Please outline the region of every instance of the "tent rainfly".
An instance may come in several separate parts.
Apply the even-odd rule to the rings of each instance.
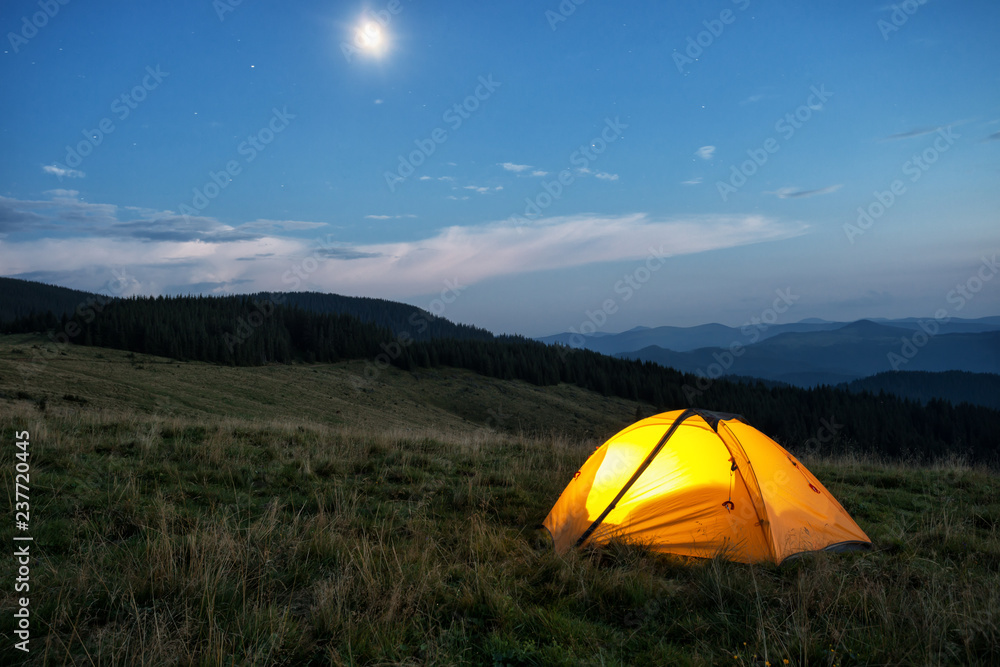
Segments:
[[[574,476],[544,521],[558,552],[564,552],[575,546],[603,543],[613,537],[632,539],[660,552],[697,557],[722,556],[734,561],[779,563],[806,552],[871,549],[871,541],[828,490],[793,455],[737,415],[690,409],[664,413],[639,421],[616,434],[593,453]]]

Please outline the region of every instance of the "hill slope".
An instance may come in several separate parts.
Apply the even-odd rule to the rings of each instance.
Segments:
[[[130,298],[112,302],[96,317],[76,316],[59,324],[59,332],[53,339],[178,359],[242,366],[363,360],[360,385],[390,365],[405,371],[452,367],[503,380],[521,380],[536,386],[572,385],[608,396],[647,403],[657,410],[694,406],[742,414],[782,443],[811,442],[813,447],[832,452],[871,443],[884,455],[933,458],[955,451],[982,461],[995,461],[999,445],[993,434],[1000,429],[1000,412],[977,407],[934,403],[924,406],[884,396],[877,404],[844,390],[825,389],[813,392],[784,386],[764,387],[697,377],[652,364],[616,359],[591,352],[552,347],[518,337],[497,337],[486,340],[435,339],[416,341],[346,314],[320,314],[285,305],[265,304],[251,296],[227,297]],[[829,438],[815,438],[825,420],[839,419],[844,426]],[[30,360],[47,354],[21,350]]]
[[[584,440],[603,440],[635,420],[637,409],[647,416],[653,412],[648,404],[602,396],[571,385],[540,387],[521,381],[503,381],[460,369],[438,368],[406,372],[389,365],[373,376],[366,361],[353,361],[331,364],[234,367],[176,360],[116,350],[82,346],[56,347],[38,335],[0,336],[0,405],[35,404],[45,398],[47,410],[67,415],[84,408],[197,419],[221,417],[268,421],[305,420],[319,424],[377,431],[381,429],[414,430],[434,428],[446,433],[467,433],[473,430],[544,433],[553,431]],[[43,357],[37,354],[42,347],[49,350]]]
[[[67,288],[31,281],[0,277],[0,324],[27,317],[33,313],[41,315],[51,311],[56,317],[76,312],[78,308],[92,306],[96,303],[102,303],[110,298]]]
[[[593,449],[593,441],[499,434],[430,404],[432,393],[451,388],[460,401],[477,404],[475,383],[523,396],[523,410],[565,415],[579,404],[587,420],[613,401],[564,387],[542,389],[450,371],[420,379],[386,368],[383,390],[348,400],[341,390],[352,363],[238,368],[168,361],[95,348],[73,347],[56,352],[24,379],[18,349],[47,344],[35,337],[0,340],[0,383],[35,393],[35,400],[0,397],[0,439],[10,447],[27,436],[31,479],[31,653],[21,655],[4,646],[4,664],[181,664],[578,665],[732,665],[995,664],[1000,660],[1000,482],[994,473],[953,464],[925,468],[845,458],[804,460],[873,540],[874,552],[808,555],[782,568],[660,556],[623,543],[557,555],[531,532]],[[19,594],[9,585],[0,592],[0,606],[14,610]],[[14,523],[0,524],[0,539],[12,544]]]

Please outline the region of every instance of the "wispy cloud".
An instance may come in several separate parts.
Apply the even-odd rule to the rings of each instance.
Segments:
[[[781,199],[794,199],[805,198],[822,195],[830,194],[838,190],[843,186],[840,184],[817,189],[805,190],[790,187],[782,188],[776,191],[769,191],[763,193],[774,195]]]
[[[237,228],[246,231],[254,231],[264,233],[272,233],[284,231],[298,231],[309,230],[327,227],[329,223],[286,220],[259,219],[254,221],[242,224]]]
[[[41,168],[45,173],[54,175],[60,178],[66,177],[69,178],[81,178],[85,177],[85,172],[79,170],[68,168],[64,168],[57,165],[46,165]]]
[[[650,246],[665,255],[681,255],[784,238],[800,234],[806,227],[800,223],[782,223],[763,216],[712,216],[660,221],[642,213],[621,216],[589,215],[544,219],[525,226],[504,222],[444,228],[431,237],[415,241],[354,246],[358,251],[376,254],[375,258],[325,266],[323,278],[331,284],[364,285],[375,293],[398,296],[432,290],[446,279],[457,279],[467,284],[498,276],[648,257]]]
[[[142,293],[168,293],[172,290],[212,285],[211,291],[225,292],[232,285],[243,291],[280,289],[287,271],[308,256],[319,258],[319,267],[307,277],[308,288],[394,298],[424,294],[439,288],[445,278],[472,284],[489,278],[647,257],[651,248],[668,257],[788,238],[802,233],[806,225],[758,216],[711,216],[659,220],[642,213],[617,216],[584,215],[537,220],[520,226],[508,221],[448,227],[415,240],[395,242],[319,244],[303,237],[280,235],[297,222],[261,220],[229,226],[213,219],[182,216],[150,211],[130,220],[104,221],[99,225],[106,233],[67,237],[64,211],[69,205],[44,202],[32,209],[32,203],[0,198],[0,227],[12,222],[19,227],[31,226],[32,236],[9,235],[0,246],[0,263],[6,275],[33,275],[42,270],[50,281],[96,290],[110,278],[110,267],[124,267],[138,278]],[[38,238],[36,222],[58,220],[45,237]],[[121,215],[125,208],[110,206]]]
[[[759,102],[765,98],[765,94],[754,94],[744,99],[739,102],[740,106],[745,106]]]
[[[711,160],[713,157],[716,150],[716,147],[712,145],[706,145],[698,149],[694,154],[704,160]]]
[[[374,214],[370,214],[365,216],[366,219],[381,220],[397,219],[412,218],[417,218],[417,216],[413,214],[387,215]]]
[[[542,170],[534,170],[531,175],[535,177],[542,177],[547,176],[549,172]]]
[[[520,164],[508,162],[498,163],[502,168],[508,171],[519,173],[527,170],[532,168],[531,165]]]
[[[680,184],[690,186],[701,184],[703,181],[703,177],[696,177],[689,180],[684,181]]]
[[[903,132],[887,136],[883,138],[883,141],[891,141],[912,138],[922,136],[936,132],[943,128],[943,126],[934,126],[932,127],[924,127],[916,128]]]
[[[493,187],[468,185],[469,186],[464,186],[464,189],[474,191],[480,194],[486,194],[495,192],[503,190],[503,186],[497,186]]]
[[[619,180],[619,175],[606,172],[599,172],[595,174],[595,177],[602,180],[615,181]]]
[[[977,120],[973,118],[964,118],[949,123],[932,126],[924,126],[913,128],[909,130],[890,135],[881,139],[881,141],[890,141],[901,140],[923,136],[951,128],[961,126]]]
[[[233,226],[206,216],[184,216],[171,211],[160,211],[136,207],[120,207],[109,204],[85,202],[77,199],[78,191],[58,189],[46,192],[52,196],[52,200],[19,200],[0,196],[0,223],[6,219],[7,232],[49,232],[62,238],[72,237],[76,243],[82,235],[104,239],[112,238],[160,241],[219,243],[257,239],[270,235],[316,229],[326,227],[328,223],[260,219]]]

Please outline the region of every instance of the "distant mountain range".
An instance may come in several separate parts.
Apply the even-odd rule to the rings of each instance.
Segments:
[[[652,345],[677,352],[682,352],[711,347],[726,348],[736,343],[746,346],[786,333],[807,333],[836,330],[848,326],[852,322],[835,322],[816,319],[808,319],[801,322],[771,325],[761,324],[738,328],[713,323],[691,327],[636,327],[625,332],[613,334],[600,332],[586,336],[565,332],[536,339],[546,343],[558,343],[576,348],[583,348],[611,355],[637,351]],[[979,333],[1000,331],[1000,315],[976,319],[965,319],[953,318],[941,326],[939,334],[966,333]],[[918,330],[923,319],[915,318],[893,319],[873,318],[865,321],[891,327]]]
[[[805,387],[823,384],[838,385],[886,371],[964,371],[978,373],[1000,373],[1000,316],[973,320],[954,319],[939,326],[934,336],[926,336],[917,318],[846,323],[813,320],[767,327],[747,327],[742,330],[717,324],[686,328],[672,327],[638,328],[618,334],[588,337],[565,333],[540,339],[545,342],[558,342],[625,358],[651,361],[683,371],[711,377],[722,375],[750,376]]]
[[[995,407],[1000,404],[1000,375],[980,375],[1000,373],[1000,316],[971,320],[953,318],[926,337],[918,318],[866,320],[851,323],[805,320],[798,323],[737,328],[714,324],[691,327],[639,327],[623,333],[582,336],[570,332],[539,339],[543,343],[561,343],[617,357],[649,361],[695,375],[728,378],[742,383],[746,377],[767,381],[771,387],[833,385],[852,391],[886,392],[924,402],[937,399]],[[386,300],[315,293],[263,293],[239,297],[251,311],[279,304],[287,310],[313,314],[346,316],[416,342],[459,341],[484,344],[478,348],[466,346],[455,363],[464,367],[475,361],[488,371],[513,364],[510,349],[519,349],[517,367],[510,376],[555,377],[557,372],[538,361],[528,362],[526,356],[542,354],[517,337],[497,337],[485,330],[448,321],[416,307]],[[65,327],[59,320],[74,313],[88,321],[118,300],[30,281],[0,278],[0,330],[43,331]],[[595,358],[592,363],[608,365],[595,386],[606,394],[613,383],[624,383],[621,374],[635,369]],[[203,320],[197,326],[235,306],[224,299],[199,299]],[[192,337],[184,335],[168,342],[183,356],[201,357]],[[365,342],[372,332],[346,336],[337,358]],[[652,389],[641,382],[625,393],[641,395]],[[307,335],[298,353],[309,355],[313,344]],[[434,364],[436,351],[429,349],[420,353]],[[344,332],[324,331],[318,337],[345,336]],[[182,304],[162,307],[177,313],[188,307]],[[388,349],[381,337],[373,354]],[[291,317],[290,321],[318,322],[322,319]],[[144,340],[160,331],[156,329],[138,334]],[[275,350],[253,357],[270,359]],[[293,333],[298,336],[302,327],[295,324]],[[229,359],[226,363],[243,363],[247,360]]]

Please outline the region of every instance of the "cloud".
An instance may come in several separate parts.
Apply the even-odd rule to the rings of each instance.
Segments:
[[[345,260],[345,261],[376,258],[382,256],[378,253],[359,251],[347,246],[338,247],[322,248],[315,251],[317,255],[330,259]]]
[[[908,131],[887,136],[882,141],[891,141],[922,136],[936,132],[943,128],[943,126],[935,126],[933,127],[926,127],[916,128]]]
[[[740,106],[744,106],[756,103],[760,101],[765,98],[765,94],[755,94],[739,102]]]
[[[695,153],[699,158],[706,160],[711,160],[713,157],[717,147],[710,145],[706,145],[698,149]]]
[[[365,216],[366,219],[381,220],[397,219],[410,218],[417,218],[417,216],[413,214],[387,215],[371,214]]]
[[[531,176],[538,177],[542,177],[547,176],[549,172],[541,170],[536,170],[532,171]]]
[[[462,201],[467,200],[470,198],[468,196],[464,196],[460,197],[453,195],[449,195],[445,197],[447,198],[446,199],[457,201]]]
[[[316,279],[320,284],[364,286],[364,293],[393,297],[425,293],[438,289],[446,278],[468,284],[494,277],[587,265],[594,263],[646,259],[652,247],[665,256],[683,255],[791,237],[802,233],[806,225],[799,223],[784,223],[762,216],[702,216],[683,219],[653,219],[644,213],[618,216],[583,215],[535,220],[531,225],[518,225],[508,221],[470,226],[455,226],[442,229],[430,237],[418,240],[351,246],[358,251],[372,253],[378,256],[346,263],[323,265]]]
[[[701,184],[703,181],[703,177],[696,177],[689,180],[684,181],[680,184],[690,186]]]
[[[37,226],[41,223],[47,222],[47,218],[31,211],[20,210],[13,206],[7,204],[0,200],[0,233],[4,234],[27,231]]]
[[[430,176],[429,176],[423,175],[425,176],[420,176],[418,180],[424,181],[428,180],[432,180]]]
[[[830,194],[838,190],[842,187],[841,183],[827,187],[810,190],[802,190],[795,188],[788,187],[773,191],[764,192],[764,194],[772,194],[781,199],[795,199]]]
[[[379,105],[383,104],[383,100],[381,99],[375,99],[374,102],[375,105]]]
[[[528,165],[518,164],[509,162],[505,162],[503,163],[498,163],[502,168],[508,171],[519,173],[532,168]]]
[[[455,178],[450,176],[442,176],[437,178],[437,180],[442,181],[454,182]]]
[[[258,219],[258,220],[240,225],[234,229],[265,233],[283,231],[298,231],[315,229],[328,226],[328,223],[311,222],[284,220],[278,220]]]
[[[613,174],[606,172],[599,172],[595,174],[595,177],[599,179],[611,181],[615,181],[619,180],[619,174]]]
[[[31,230],[31,236],[8,235],[0,246],[0,262],[4,275],[46,275],[47,281],[98,291],[112,279],[112,271],[124,270],[136,279],[128,288],[129,293],[159,294],[203,289],[218,293],[233,290],[311,289],[400,299],[440,290],[445,279],[471,284],[492,278],[611,262],[644,261],[652,247],[665,258],[787,238],[804,233],[804,223],[780,221],[760,215],[653,218],[643,213],[614,216],[590,214],[516,222],[508,220],[445,228],[403,241],[367,243],[331,242],[288,234],[326,223],[261,219],[239,224],[227,224],[206,216],[182,216],[172,212],[83,202],[72,199],[29,201],[0,197],[0,229]],[[311,257],[317,265],[293,287],[287,279]]]
[[[54,175],[60,178],[66,177],[71,178],[81,178],[85,177],[85,172],[74,169],[61,167],[58,165],[46,165],[41,168],[45,173]]]
[[[472,190],[480,194],[486,194],[494,192],[503,190],[503,186],[497,186],[492,188],[488,187],[484,187],[469,185],[464,187],[463,189]]]
[[[118,207],[114,205],[81,201],[77,197],[78,191],[58,189],[47,191],[52,200],[19,200],[0,196],[0,222],[6,218],[9,232],[27,231],[29,223],[32,231],[49,231],[53,236],[77,238],[83,236],[107,239],[111,238],[134,239],[146,241],[198,241],[208,243],[218,243],[256,239],[275,234],[324,228],[329,223],[260,219],[234,226],[226,224],[207,216],[184,216],[171,211],[160,211],[138,207]]]

